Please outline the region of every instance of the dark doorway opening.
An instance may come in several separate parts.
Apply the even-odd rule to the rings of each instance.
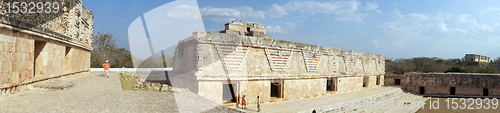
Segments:
[[[420,87],[420,94],[423,94],[421,95],[425,94],[425,87]]]
[[[71,62],[70,58],[71,60],[70,56],[72,55],[69,54],[71,50],[71,47],[66,47],[65,52],[65,62],[64,69],[64,73],[68,73],[71,72]]]
[[[236,102],[236,100],[234,88],[234,86],[233,88],[234,84],[223,84],[223,103],[234,102]]]
[[[278,82],[273,82],[275,83],[271,83],[271,90],[270,94],[271,92],[270,97],[282,98],[281,97],[280,89],[281,85],[279,82]]]
[[[363,80],[363,87],[367,87],[368,85],[368,77],[364,77]]]
[[[488,90],[489,92],[488,88],[483,88],[483,96],[488,96]]]
[[[247,32],[250,32],[251,28],[249,27],[247,27]]]
[[[327,80],[327,84],[326,91],[332,91],[333,87],[332,89],[333,82],[332,84],[333,80]]]
[[[455,87],[450,87],[450,95],[455,95],[456,90]]]
[[[34,46],[35,47],[34,52],[34,58],[33,73],[33,77],[35,77],[37,75],[43,75],[43,71],[39,70],[41,68],[37,68],[39,64],[41,66],[39,63],[41,62],[39,61],[43,61],[43,57],[39,57],[46,44],[46,42],[44,41],[35,41]],[[38,61],[40,62],[37,62]]]
[[[402,80],[398,79],[395,79],[395,85],[400,85],[400,81]]]
[[[376,85],[380,85],[380,76],[377,76],[376,81]]]

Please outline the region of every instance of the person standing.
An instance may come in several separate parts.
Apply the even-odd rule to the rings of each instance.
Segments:
[[[257,107],[258,108],[258,112],[262,111],[260,109],[261,98],[260,100],[259,96],[257,96],[258,100]]]
[[[109,60],[106,60],[106,63],[102,65],[104,67],[105,73],[107,78],[109,78],[109,66],[110,68]]]
[[[242,108],[245,109],[246,109],[246,104],[245,95],[243,95],[242,100]]]

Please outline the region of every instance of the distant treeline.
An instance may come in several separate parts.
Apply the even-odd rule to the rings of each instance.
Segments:
[[[478,63],[467,61],[464,59],[445,59],[434,57],[431,58],[427,57],[414,57],[416,58],[404,59],[402,58],[394,60],[390,59],[386,61],[386,72],[450,72],[473,73],[499,73],[500,63],[500,58],[495,59],[492,63]]]

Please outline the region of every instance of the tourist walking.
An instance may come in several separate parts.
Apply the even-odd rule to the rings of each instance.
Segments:
[[[260,100],[259,96],[257,96],[258,102],[257,104],[258,112],[262,111],[260,109],[261,98]]]
[[[106,77],[109,78],[109,66],[110,68],[109,60],[106,60],[106,63],[102,65],[104,68]]]
[[[242,108],[245,109],[246,109],[246,104],[245,95],[243,95],[242,100]]]

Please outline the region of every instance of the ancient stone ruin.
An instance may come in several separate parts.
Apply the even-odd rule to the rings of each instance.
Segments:
[[[56,4],[60,7],[53,6],[51,10],[45,9],[41,12],[29,13],[22,10],[16,12],[15,9],[8,9],[8,3],[19,2],[26,2],[27,4],[35,1],[18,0],[0,0],[0,77],[1,89],[3,94],[11,92],[26,90],[28,86],[32,83],[62,76],[84,72],[88,72],[90,67],[90,51],[92,50],[93,22],[93,16],[91,11],[82,6],[82,0],[58,0],[36,1],[51,4]]]
[[[192,36],[179,42],[175,52],[173,72],[168,74],[172,86],[188,88],[191,91],[216,103],[221,104],[228,102],[240,102],[243,95],[254,98],[260,96],[263,102],[286,100],[294,98],[305,98],[328,94],[341,93],[375,87],[380,87],[383,83],[385,67],[385,56],[381,55],[306,44],[281,40],[272,39],[266,34],[264,25],[257,24],[238,21],[234,21],[225,25],[225,30],[219,33],[203,32],[194,32]],[[256,99],[247,100],[248,103],[255,103]]]
[[[467,97],[496,97],[500,96],[500,78],[500,74],[474,73],[417,73],[414,72],[410,73],[386,73],[385,77],[385,85],[399,85],[403,86],[408,90],[414,93],[430,96],[444,96]]]

